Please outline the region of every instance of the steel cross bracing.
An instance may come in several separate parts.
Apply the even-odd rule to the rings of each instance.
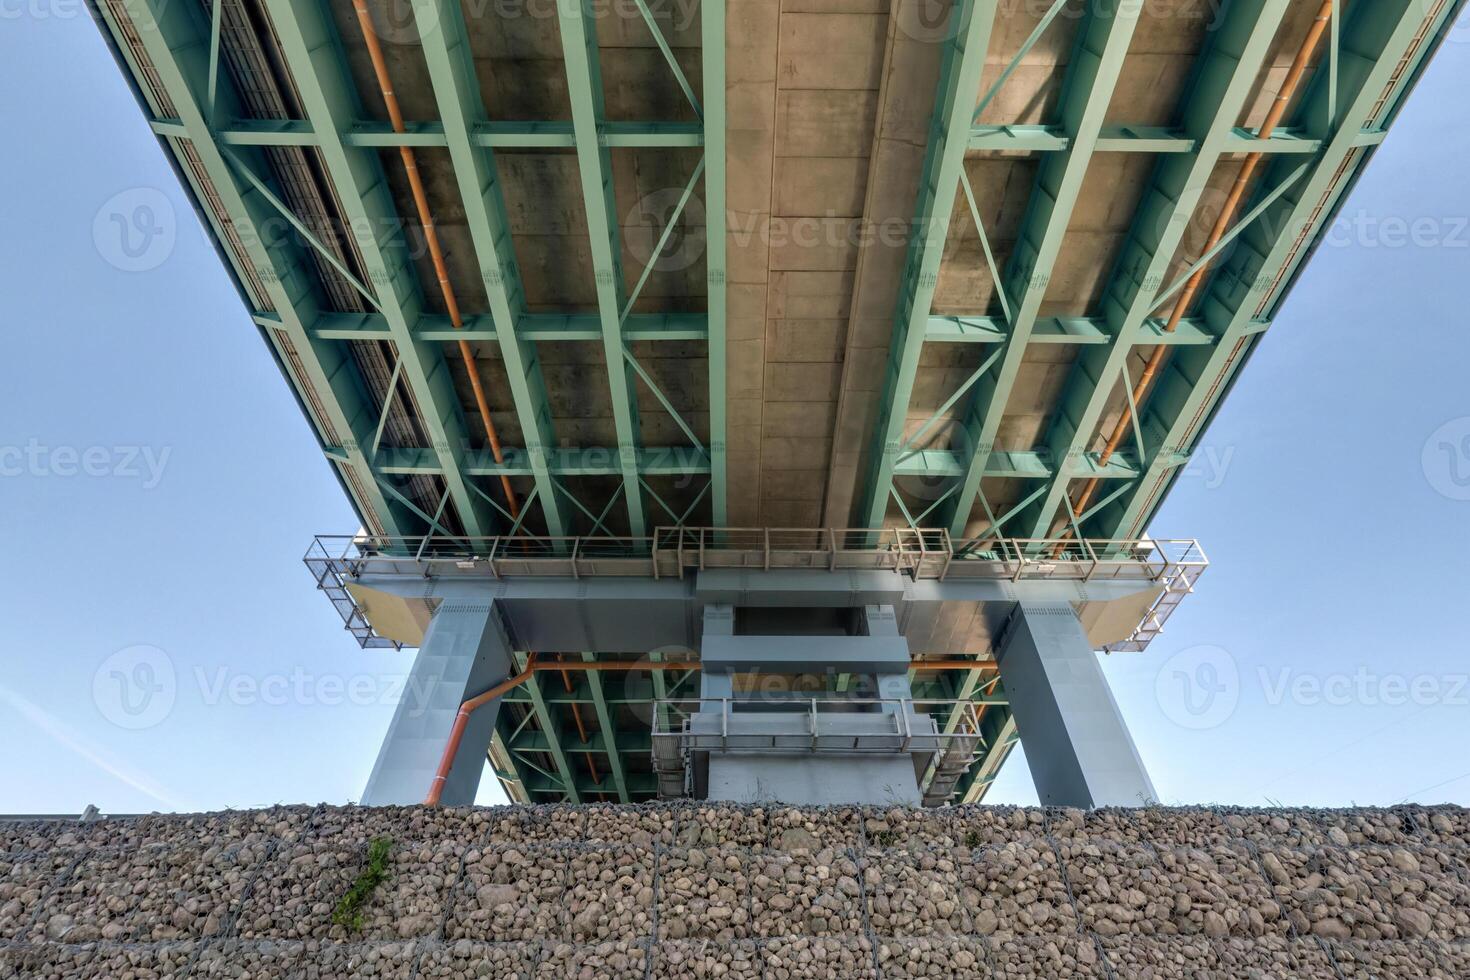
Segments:
[[[888,506],[915,378],[953,206],[964,171],[963,164],[979,82],[999,0],[958,0],[951,14],[950,38],[945,45],[934,114],[931,124],[902,285],[897,302],[890,358],[882,390],[871,468],[860,507],[860,522],[875,527],[882,526]]]
[[[703,5],[704,94],[701,122],[614,122],[601,118],[595,34],[582,33],[581,57],[569,60],[576,109],[570,121],[506,122],[487,120],[474,73],[461,8],[448,0],[415,0],[414,13],[440,119],[408,123],[403,134],[383,122],[364,119],[333,21],[320,1],[263,0],[302,102],[301,119],[253,119],[222,65],[219,27],[210,7],[142,0],[104,0],[96,14],[127,68],[151,126],[180,161],[180,176],[192,185],[247,303],[316,428],[324,450],[369,526],[394,534],[443,529],[449,508],[469,535],[515,527],[501,499],[479,485],[505,475],[531,477],[534,501],[550,535],[575,533],[567,501],[586,511],[557,477],[621,474],[633,533],[645,527],[640,483],[658,475],[708,475],[707,495],[717,521],[725,507],[724,462],[724,4]],[[584,449],[558,445],[536,351],[538,342],[611,339],[604,305],[595,313],[549,314],[526,311],[493,153],[498,148],[572,148],[599,165],[607,220],[604,237],[615,260],[617,233],[607,163],[609,147],[712,147],[704,164],[709,216],[708,312],[648,314],[622,311],[612,371],[614,388],[643,370],[623,349],[630,342],[703,340],[709,346],[710,445],[641,447],[628,384],[616,448]],[[377,151],[398,146],[447,148],[490,311],[466,317],[464,330],[425,308]],[[439,344],[460,340],[498,345],[525,446],[506,446],[502,463],[473,439]],[[286,205],[262,148],[303,146],[319,155],[364,265],[366,282],[357,279]],[[432,444],[416,448],[378,446],[384,417],[367,396],[372,387],[349,355],[351,342],[390,341],[397,356],[392,375],[406,384]],[[333,311],[317,304],[306,258],[314,248],[361,292],[369,312]],[[416,505],[395,481],[420,474],[442,478],[448,496]],[[297,239],[269,232],[283,218],[297,229]],[[661,48],[667,47],[655,23],[649,23]]]
[[[1320,78],[1308,91],[1298,114],[1324,146],[1311,172],[1288,191],[1238,240],[1239,244],[1216,272],[1199,306],[1217,339],[1210,347],[1185,355],[1179,350],[1140,413],[1145,438],[1150,441],[1142,479],[1094,520],[1093,531],[1118,536],[1144,525],[1179,470],[1169,459],[1193,446],[1295,275],[1373,150],[1354,137],[1361,131],[1387,132],[1402,95],[1464,2],[1417,3],[1412,1],[1350,6],[1341,26],[1335,87]],[[1261,183],[1268,188],[1282,181],[1287,168],[1279,164],[1268,169]]]
[[[277,218],[274,206],[238,172],[242,161],[257,174],[265,173],[264,162],[247,150],[230,161],[212,133],[213,115],[243,113],[232,84],[218,78],[212,103],[209,97],[210,51],[208,24],[201,26],[190,5],[151,0],[119,0],[96,8],[121,56],[128,64],[136,91],[151,113],[165,112],[180,119],[180,133],[169,137],[168,153],[177,155],[179,173],[200,200],[214,200],[219,208],[200,209],[218,242],[233,242],[238,247],[221,249],[251,307],[269,314],[266,322],[257,321],[324,444],[337,447],[336,463],[345,487],[373,523],[402,530],[423,526],[420,519],[380,481],[364,448],[371,445],[377,415],[365,393],[365,386],[346,346],[313,336],[310,329],[321,313],[301,250],[288,240],[257,233]]]
[[[885,397],[860,519],[880,525],[897,494],[894,476],[920,476],[950,482],[935,510],[954,536],[964,535],[978,504],[991,524],[1004,522],[1003,532],[1041,538],[1068,528],[1067,490],[1078,477],[1113,480],[1081,516],[1091,536],[1137,535],[1192,450],[1200,432],[1351,180],[1386,133],[1397,95],[1405,90],[1460,3],[1357,5],[1344,14],[1341,33],[1289,123],[1265,140],[1235,125],[1289,4],[1279,0],[1232,3],[1201,57],[1175,127],[1135,127],[1101,123],[1139,6],[1092,10],[1065,80],[1058,124],[1042,126],[971,125],[971,149],[1034,151],[1044,155],[1018,241],[998,289],[1001,314],[934,315],[905,305],[929,285],[914,255],[941,238],[925,236],[924,210],[938,166],[933,140],[920,196],[920,219],[900,300]],[[1160,157],[1098,312],[1087,316],[1037,317],[1091,153],[1152,152]],[[1273,160],[1227,236],[1236,236],[1209,281],[1211,287],[1172,333],[1160,329],[1168,311],[1170,263],[1213,169],[1223,155],[1264,152]],[[902,437],[922,342],[993,344],[1004,354],[984,364],[951,399],[968,398],[963,427],[949,448],[908,449]],[[996,450],[995,440],[1027,347],[1032,344],[1075,344],[1079,356],[1044,439],[1028,450]],[[1136,349],[1161,344],[1178,349],[1142,406],[1132,406],[1133,438],[1101,466],[1098,429],[1110,402],[1133,387],[1126,361]],[[981,491],[982,478],[1024,478],[1033,486],[1006,515],[993,514]],[[940,134],[952,119],[947,63],[934,127]]]
[[[1064,82],[1060,115],[1069,140],[1065,149],[1047,156],[1042,162],[1006,276],[1007,288],[1018,297],[1014,316],[1008,328],[1003,357],[995,373],[980,380],[960,431],[964,437],[957,449],[963,461],[960,490],[946,506],[950,518],[946,523],[963,533],[988,468],[999,423],[1014,384],[1075,205],[1140,12],[1141,4],[1093,5],[1082,28],[1082,39]]]
[[[472,143],[472,129],[483,121],[484,114],[459,2],[420,0],[414,5],[414,16],[458,185],[484,286],[491,308],[491,319],[524,438],[538,499],[549,534],[564,533],[568,525],[547,464],[547,451],[557,446],[549,403],[535,344],[516,331],[517,318],[523,313],[524,300],[492,149]]]
[[[1110,343],[1084,350],[1078,358],[1044,442],[1054,459],[1075,460],[1091,449],[1099,421],[1135,343],[1143,339],[1142,324],[1157,311],[1159,294],[1179,244],[1255,83],[1261,64],[1290,4],[1282,0],[1250,0],[1232,5],[1202,56],[1200,67],[1181,113],[1186,131],[1197,141],[1191,153],[1164,156],[1156,166],[1137,213],[1129,239],[1120,252],[1103,304]],[[1070,473],[1054,478],[1030,514],[1022,515],[1022,526],[1047,524],[1070,484]]]
[[[320,120],[318,150],[339,197],[350,230],[360,250],[372,288],[409,385],[426,411],[423,419],[454,505],[469,533],[498,526],[490,498],[473,490],[462,463],[471,440],[442,348],[414,335],[425,302],[416,272],[410,264],[401,220],[391,195],[381,159],[374,150],[346,146],[339,135],[357,115],[357,97],[352,78],[325,11],[318,2],[264,1],[292,69],[292,74],[309,119]]]

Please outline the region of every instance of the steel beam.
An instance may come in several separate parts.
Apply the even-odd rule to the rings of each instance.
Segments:
[[[1056,458],[1070,458],[1090,448],[1103,413],[1122,376],[1122,368],[1136,344],[1143,342],[1143,325],[1155,314],[1156,298],[1198,204],[1222,155],[1227,151],[1237,120],[1254,88],[1263,61],[1289,5],[1288,0],[1244,0],[1230,5],[1203,54],[1182,114],[1184,131],[1198,142],[1194,152],[1161,157],[1138,209],[1130,235],[1120,252],[1103,302],[1102,313],[1109,323],[1110,344],[1084,349],[1075,363],[1044,441]],[[1017,531],[1027,537],[1047,536],[1059,504],[1067,497],[1068,479],[1057,479]]]
[[[626,361],[626,347],[620,317],[625,292],[610,157],[600,138],[605,116],[595,18],[587,6],[592,0],[562,0],[557,7],[576,142],[576,151],[596,282],[596,293],[619,452],[630,535],[644,536],[646,523],[635,453],[639,443],[639,419],[632,371]]]
[[[1344,168],[1362,169],[1370,152],[1355,136],[1362,131],[1385,132],[1399,99],[1432,47],[1419,30],[1433,10],[1415,2],[1396,1],[1348,8],[1342,27],[1335,117],[1327,112],[1330,93],[1325,79],[1316,78],[1303,98],[1300,113],[1326,146],[1313,171],[1261,217],[1258,227],[1245,231],[1233,252],[1209,282],[1199,307],[1221,339],[1209,351],[1175,352],[1170,368],[1160,377],[1142,411],[1144,430],[1154,448],[1138,488],[1096,517],[1092,526],[1107,529],[1108,537],[1143,527],[1178,471],[1167,464],[1172,456],[1191,449],[1254,344],[1256,335],[1336,211],[1352,182],[1344,177]],[[1451,2],[1439,7],[1427,35],[1430,39],[1464,4]],[[1272,187],[1291,166],[1289,161],[1268,170],[1261,183]]]
[[[571,122],[545,121],[483,121],[473,124],[469,136],[473,145],[489,148],[523,148],[540,149],[571,148],[576,144]],[[436,121],[409,121],[401,134],[382,121],[359,120],[338,135],[349,146],[372,148],[423,147],[448,148],[449,142],[443,123]],[[319,146],[316,129],[309,120],[234,119],[216,130],[218,141],[229,145]],[[604,128],[600,140],[609,147],[668,147],[703,146],[704,132],[701,124],[664,122],[609,122]],[[157,135],[185,138],[187,128],[179,118],[154,117],[148,123]]]
[[[1035,451],[998,451],[988,455],[986,478],[1048,479],[1057,475],[1058,470],[1048,453]],[[968,469],[968,460],[955,450],[922,450],[904,454],[895,467],[896,475],[937,478],[965,476]],[[1063,478],[1136,479],[1140,474],[1139,462],[1132,452],[1121,451],[1114,454],[1105,466],[1100,463],[1100,453],[1089,452],[1064,461],[1061,471]]]
[[[957,0],[951,15],[952,32],[945,47],[903,280],[897,302],[888,362],[859,521],[875,528],[884,524],[896,464],[903,441],[908,410],[950,222],[964,171],[964,158],[981,75],[999,0]]]
[[[589,670],[584,676],[590,689],[608,762],[609,774],[612,779],[620,802],[626,803],[631,801],[621,755],[621,745],[627,733],[620,733],[615,729],[605,692],[601,673]],[[585,661],[597,660],[595,653],[583,652],[582,656]]]
[[[460,4],[455,0],[414,0],[414,14],[433,90],[439,108],[454,172],[491,311],[491,317],[523,436],[548,534],[557,538],[572,531],[552,482],[545,454],[557,446],[550,403],[535,345],[516,329],[524,308],[524,296],[493,151],[474,145],[470,134],[485,114],[473,66]]]
[[[555,448],[543,454],[545,468],[553,477],[615,475],[623,472],[623,462],[618,451],[608,448]],[[676,446],[672,447],[642,447],[635,454],[635,469],[642,475],[708,474],[712,468],[708,454],[692,447]],[[503,447],[502,462],[496,462],[488,451],[467,454],[461,465],[463,472],[474,477],[533,476],[537,471],[529,452],[518,447]],[[372,458],[378,473],[402,475],[415,474],[439,474],[441,470],[437,455],[431,448],[421,447],[402,448],[384,447]],[[327,446],[327,455],[340,460],[345,449]]]
[[[421,530],[404,507],[390,500],[380,487],[364,449],[371,442],[375,413],[365,396],[365,387],[349,352],[340,345],[324,342],[310,335],[308,327],[319,314],[313,285],[304,274],[305,260],[287,242],[259,233],[276,222],[272,206],[237,175],[214,140],[203,98],[208,86],[208,39],[191,6],[159,0],[126,0],[123,6],[145,50],[161,93],[145,92],[157,111],[157,95],[165,96],[179,115],[181,131],[175,138],[187,140],[225,213],[211,216],[218,240],[239,242],[239,252],[229,251],[240,283],[258,282],[262,293],[253,300],[272,304],[276,322],[262,327],[290,375],[324,445],[341,447],[335,460],[361,513],[374,516],[389,534],[410,534]],[[97,5],[120,50],[131,55],[122,32],[106,3]],[[238,99],[228,79],[219,79],[217,97],[222,108],[237,108]],[[184,159],[180,169],[191,182],[199,179]],[[136,79],[150,76],[137,65],[132,65]],[[210,197],[196,183],[195,196],[204,201]]]
[[[515,335],[524,342],[558,341],[596,341],[602,338],[600,317],[596,314],[522,313],[515,318]],[[708,338],[707,315],[702,313],[632,314],[624,321],[623,336],[627,341],[703,341]],[[392,334],[382,314],[323,312],[310,325],[309,330],[316,338],[331,340],[389,340]],[[461,329],[453,327],[448,316],[423,313],[414,332],[419,339],[430,342],[454,342],[461,339],[471,342],[498,343],[501,338],[493,315],[467,316]],[[279,325],[273,313],[258,312],[253,319]]]
[[[718,527],[727,523],[728,502],[726,436],[727,398],[726,321],[727,298],[726,277],[726,146],[725,0],[701,0],[701,20],[703,119],[705,130],[705,165],[706,261],[708,328],[709,450],[712,462],[711,485],[712,523]]]
[[[458,395],[441,348],[414,335],[423,308],[420,286],[403,233],[404,220],[398,213],[377,151],[348,147],[339,135],[358,114],[357,94],[333,24],[318,0],[264,0],[305,110],[319,135],[318,150],[323,166],[339,192],[338,199],[403,365],[403,376],[419,407],[422,424],[432,440],[450,496],[467,531],[473,535],[490,534],[498,523],[486,500],[472,491],[460,462],[470,443]]]
[[[976,803],[981,802],[1019,739],[1014,716],[1008,707],[992,709],[1002,714],[987,713],[982,726],[986,729],[987,745],[981,757],[961,779],[957,788],[957,795],[962,803]],[[991,723],[991,717],[998,717],[998,721]]]
[[[487,601],[446,602],[435,611],[413,663],[403,697],[397,705],[360,802],[366,805],[418,805],[429,794],[462,703],[502,682],[514,673],[512,649],[495,604]],[[445,805],[464,806],[473,805],[503,698],[481,706],[466,722],[461,741],[446,776],[441,799]]]
[[[926,343],[1001,343],[1009,337],[1011,331],[1003,318],[984,315],[943,315],[929,317],[926,328]],[[1105,344],[1110,342],[1109,325],[1105,317],[1074,317],[1038,317],[1028,340],[1029,344],[1072,345]],[[1200,319],[1184,319],[1179,322],[1173,332],[1165,332],[1158,321],[1147,321],[1143,327],[1144,342],[1150,344],[1189,345],[1212,345],[1216,339]]]
[[[581,803],[581,794],[578,788],[575,771],[561,743],[559,721],[549,707],[538,674],[533,674],[523,686],[531,701],[542,732],[546,739],[549,753],[553,759],[569,803]],[[524,668],[524,657],[520,667]]]
[[[1089,808],[1108,806],[1146,806],[1158,803],[1156,793],[1093,650],[1072,605],[1064,603],[1022,603],[1015,607],[997,651],[998,664],[1022,738],[1041,805]]]
[[[1198,140],[1182,128],[1150,125],[1108,124],[1102,127],[1093,152],[1174,153],[1190,153],[1198,148]],[[972,127],[969,148],[978,151],[1013,152],[1057,152],[1067,148],[1072,141],[1062,126],[1050,125],[984,125]],[[1226,152],[1236,153],[1289,154],[1314,154],[1322,148],[1324,142],[1293,127],[1280,127],[1264,140],[1255,131],[1236,126],[1225,139]],[[1360,146],[1381,140],[1381,135],[1365,128],[1357,135]]]
[[[957,448],[966,455],[968,461],[959,492],[952,497],[940,522],[949,525],[951,534],[963,535],[985,475],[1001,420],[1038,318],[1038,313],[1104,121],[1142,5],[1139,1],[1091,5],[1077,52],[1067,70],[1060,109],[1060,125],[1068,140],[1066,148],[1045,157],[1038,171],[1035,186],[1007,270],[1007,293],[1017,299],[1002,361],[994,373],[980,380],[971,400]]]

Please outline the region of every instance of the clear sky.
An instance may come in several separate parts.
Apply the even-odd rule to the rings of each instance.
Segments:
[[[0,3],[0,114],[8,133],[0,160],[0,705],[0,812],[77,812],[90,802],[112,812],[354,800],[364,785],[410,655],[358,650],[299,562],[312,534],[352,532],[354,515],[80,2]],[[1470,548],[1470,349],[1464,297],[1470,270],[1470,127],[1465,126],[1465,93],[1470,90],[1470,21],[1462,20],[1381,148],[1152,527],[1155,535],[1199,537],[1214,564],[1147,654],[1109,657],[1104,666],[1163,800],[1171,803],[1391,804],[1401,800],[1470,802],[1470,706],[1467,577]],[[1024,760],[1017,753],[994,788],[990,802],[1035,802]],[[117,671],[159,690],[146,708],[118,700]],[[109,223],[117,212],[138,217],[125,237]]]

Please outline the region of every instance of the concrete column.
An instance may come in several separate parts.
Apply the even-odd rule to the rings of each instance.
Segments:
[[[999,650],[999,669],[1041,803],[1089,808],[1107,806],[1140,806],[1156,802],[1156,794],[1087,638],[1070,604],[1018,602]]]
[[[511,644],[493,603],[446,599],[433,616],[417,654],[405,690],[388,729],[361,801],[364,805],[421,804],[429,790],[460,705],[514,673]],[[443,805],[473,804],[500,706],[499,700],[484,705],[470,717],[442,795]]]

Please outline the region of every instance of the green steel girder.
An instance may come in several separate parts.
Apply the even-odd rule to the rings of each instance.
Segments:
[[[515,336],[524,342],[559,341],[596,341],[602,338],[600,317],[596,314],[521,313],[515,319]],[[706,341],[709,335],[707,313],[631,314],[624,323],[623,335],[626,341]],[[326,312],[317,316],[308,329],[316,338],[332,340],[391,340],[388,324],[381,314]],[[500,343],[500,337],[493,315],[466,316],[463,328],[455,329],[446,315],[423,314],[414,332],[420,340],[431,342],[451,342],[463,339],[469,342]],[[274,314],[255,314],[257,322],[264,318],[269,321]]]
[[[1097,153],[1117,152],[1150,153],[1191,153],[1198,148],[1200,142],[1183,128],[1151,125],[1106,124],[1101,129],[1093,149]],[[971,150],[1017,152],[1054,152],[1064,150],[1072,143],[1064,128],[1056,125],[984,125],[972,128],[969,146]],[[1312,154],[1321,150],[1324,141],[1309,136],[1296,127],[1278,127],[1269,138],[1261,139],[1255,131],[1235,126],[1225,138],[1226,153]],[[1358,133],[1357,145],[1374,145],[1382,140],[1383,132],[1364,128]]]
[[[560,736],[559,720],[549,707],[538,674],[534,673],[521,687],[528,695],[537,717],[538,724],[547,744],[547,751],[552,757],[569,801],[573,803],[581,803],[581,794],[577,786],[576,771],[568,758]],[[524,658],[520,658],[522,667],[524,667]],[[529,790],[530,783],[523,780]]]
[[[403,376],[419,407],[419,414],[441,463],[441,474],[468,534],[489,535],[498,522],[486,499],[472,491],[460,463],[470,442],[458,395],[441,347],[413,335],[423,308],[417,272],[411,265],[403,231],[404,221],[397,211],[380,159],[374,150],[348,147],[339,136],[358,115],[357,94],[334,27],[320,0],[264,0],[308,118],[313,121],[319,137],[317,147],[324,168],[339,191],[339,202],[403,365]]]
[[[502,462],[496,462],[488,450],[468,453],[460,463],[466,475],[478,477],[534,476],[537,465],[544,465],[551,477],[617,475],[623,473],[625,464],[619,453],[613,449],[589,448],[554,448],[543,453],[544,461],[533,463],[530,452],[518,447],[503,447]],[[635,470],[640,474],[648,476],[707,474],[712,471],[708,452],[685,446],[639,448],[634,457]],[[441,472],[437,454],[431,449],[421,447],[405,448],[382,447],[373,459],[375,470],[381,474],[406,475],[414,474],[435,475]],[[327,446],[325,452],[334,459],[342,459],[342,449]]]
[[[631,802],[627,780],[621,757],[621,750],[636,751],[632,732],[618,733],[614,727],[605,694],[603,679],[598,671],[587,671],[586,679],[594,700],[594,707],[608,764],[609,774],[612,779],[620,802],[625,803]],[[585,661],[596,660],[596,654],[583,651],[582,656]],[[651,738],[650,734],[648,750],[651,751]]]
[[[414,14],[434,94],[438,103],[449,152],[491,312],[491,318],[523,436],[548,534],[555,537],[568,535],[570,526],[552,483],[545,453],[557,446],[550,403],[536,348],[516,327],[525,303],[493,151],[473,144],[470,132],[485,117],[459,0],[414,0]]]
[[[961,778],[957,784],[955,797],[958,802],[969,803],[981,802],[1011,752],[1019,741],[1019,737],[1014,718],[1009,707],[989,710],[982,724],[986,737],[986,748],[981,756]]]
[[[703,114],[705,133],[705,193],[707,308],[707,365],[709,396],[709,449],[712,461],[711,484],[712,523],[718,527],[727,523],[728,505],[726,433],[727,424],[726,331],[727,300],[726,271],[726,141],[725,0],[701,0],[701,39]]]
[[[882,526],[892,491],[894,470],[903,440],[906,420],[951,217],[964,173],[964,159],[981,75],[999,0],[957,0],[952,11],[950,36],[945,47],[902,284],[897,301],[890,350],[859,521],[869,527]]]
[[[1078,197],[1143,4],[1139,3],[1090,5],[1075,54],[1067,70],[1059,111],[1061,128],[1068,134],[1067,148],[1046,155],[1038,169],[1035,186],[1007,268],[1007,291],[1017,299],[1002,361],[994,373],[980,380],[957,439],[968,461],[959,492],[952,497],[940,522],[948,525],[952,534],[963,535],[980,490],[999,426],[1038,318],[1038,313]]]
[[[655,797],[658,789],[656,777],[651,772],[629,773],[627,779],[630,793],[642,799],[649,799]],[[527,791],[532,793],[563,794],[562,787],[544,775],[532,773],[522,782]],[[606,787],[598,784],[589,778],[577,780],[576,793],[579,800],[583,796],[594,797],[599,793],[606,792]]]
[[[591,0],[560,0],[557,9],[576,144],[576,152],[596,283],[597,304],[602,326],[603,351],[609,381],[630,535],[643,537],[646,526],[641,487],[636,466],[639,426],[632,371],[625,358],[626,344],[620,319],[625,291],[609,152],[598,139],[605,117],[595,19],[587,7]]]
[[[1175,351],[1169,369],[1156,380],[1152,395],[1140,410],[1152,452],[1139,487],[1096,517],[1092,526],[1111,536],[1139,533],[1178,471],[1168,465],[1170,458],[1192,448],[1254,344],[1263,317],[1268,317],[1346,195],[1351,183],[1340,174],[1356,154],[1368,154],[1354,134],[1362,130],[1385,132],[1399,98],[1428,56],[1430,45],[1420,39],[1420,29],[1432,9],[1411,0],[1350,7],[1342,25],[1335,118],[1327,114],[1333,100],[1324,77],[1315,79],[1303,98],[1300,115],[1325,146],[1313,172],[1274,204],[1255,227],[1244,232],[1231,254],[1211,278],[1198,307],[1220,339],[1209,350]],[[1463,6],[1463,1],[1443,4],[1428,34],[1432,38]],[[1262,185],[1273,186],[1287,170],[1278,165],[1261,177]],[[1358,159],[1354,167],[1359,173],[1367,159]]]
[[[1051,457],[1045,451],[996,451],[987,457],[985,476],[991,478],[1048,479],[1057,476],[1057,469]],[[932,478],[964,476],[968,471],[968,460],[955,450],[930,450],[907,452],[894,467],[895,475]],[[1064,461],[1062,478],[1137,479],[1141,473],[1137,457],[1130,451],[1119,451],[1112,456],[1106,465],[1100,465],[1099,452],[1085,453]]]
[[[1108,322],[1109,344],[1081,349],[1043,442],[1056,459],[1074,459],[1091,447],[1102,415],[1135,345],[1145,341],[1144,323],[1156,314],[1156,297],[1200,199],[1233,134],[1234,128],[1289,4],[1288,0],[1242,0],[1230,6],[1204,53],[1182,113],[1183,128],[1198,144],[1190,153],[1163,156],[1156,165],[1138,209],[1130,235],[1119,254],[1103,302],[1102,314]],[[1046,537],[1059,504],[1066,497],[1071,475],[1057,477],[1017,530],[1024,537]]]
[[[576,146],[572,123],[554,121],[478,121],[471,126],[469,138],[474,146],[489,148],[540,149],[569,148]],[[397,133],[389,124],[379,121],[359,120],[338,135],[349,146],[364,148],[429,147],[444,148],[450,145],[442,121],[407,121],[404,133]],[[216,133],[218,141],[231,145],[272,146],[318,146],[317,130],[309,120],[233,119]],[[607,122],[599,139],[607,147],[679,147],[704,145],[704,130],[699,124],[663,122]],[[149,125],[157,135],[185,138],[186,128],[178,118],[153,118]]]
[[[574,751],[580,753],[591,752],[595,757],[608,759],[610,769],[614,758],[618,760],[619,771],[622,771],[621,755],[632,755],[645,754],[651,751],[651,733],[638,731],[625,731],[618,733],[611,739],[612,749],[608,749],[607,741],[597,737],[592,738],[584,747],[580,742],[580,737],[575,727],[564,727],[558,736],[560,745],[570,747],[575,746]],[[515,752],[549,752],[550,741],[540,729],[527,727],[517,734],[510,744]],[[606,792],[610,784],[615,789],[618,784],[615,779],[612,784],[604,783],[598,791]],[[559,702],[547,699],[547,705],[575,702]],[[594,707],[595,703],[588,700],[587,706]],[[621,785],[626,786],[626,777]]]
[[[197,6],[158,0],[124,0],[123,8],[151,63],[148,71],[134,61],[121,28],[105,3],[96,5],[116,43],[129,62],[135,80],[152,77],[179,114],[181,131],[172,138],[188,142],[225,215],[208,215],[219,242],[238,240],[242,254],[226,249],[241,284],[257,280],[264,295],[252,300],[271,303],[276,322],[261,326],[290,375],[324,445],[341,447],[336,461],[361,514],[374,516],[389,534],[412,534],[420,529],[405,508],[384,493],[363,448],[371,443],[376,414],[365,394],[365,386],[347,348],[312,337],[307,326],[319,315],[312,284],[303,272],[306,262],[289,243],[261,236],[257,230],[276,220],[272,206],[237,174],[214,139],[204,104],[209,68],[209,37]],[[170,144],[169,151],[180,157],[180,168],[201,201],[210,197],[178,148]],[[217,94],[220,106],[233,108],[238,101],[228,79],[220,79]],[[149,85],[138,85],[155,113],[159,104]],[[258,167],[257,176],[264,173],[263,165],[251,161],[246,165]]]
[[[929,317],[926,328],[926,343],[997,343],[1005,341],[1009,335],[1009,329],[1002,317],[941,315]],[[1105,317],[1047,317],[1037,318],[1028,341],[1032,345],[1052,344],[1071,345],[1106,344],[1110,342],[1109,324]],[[1215,343],[1215,337],[1200,320],[1187,318],[1180,321],[1173,332],[1164,332],[1161,321],[1153,318],[1142,326],[1143,343],[1178,345],[1210,345]]]
[[[1259,70],[1289,5],[1288,0],[1245,0],[1231,5],[1205,53],[1183,113],[1184,127],[1199,143],[1192,153],[1161,158],[1143,197],[1128,240],[1122,248],[1103,302],[1103,311],[1111,326],[1112,343],[1082,351],[1063,391],[1045,441],[1052,453],[1069,458],[1086,450],[1093,444],[1105,407],[1123,379],[1125,364],[1137,344],[1148,342],[1142,326],[1158,313],[1158,298],[1174,256],[1210,178],[1233,137],[1235,123],[1254,88]],[[1058,509],[1067,499],[1070,478],[1055,479],[1019,530],[1031,538],[1049,535]],[[1287,164],[1300,165],[1293,157]]]

